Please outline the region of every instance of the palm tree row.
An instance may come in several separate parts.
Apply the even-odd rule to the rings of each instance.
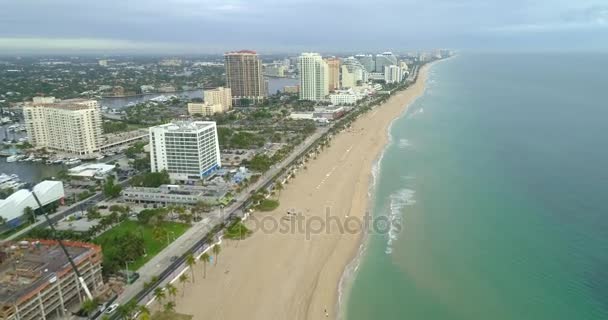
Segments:
[[[178,289],[172,283],[168,283],[165,287],[158,287],[153,291],[154,298],[158,301],[159,311],[163,310],[166,312],[171,312],[175,310],[176,304],[175,298],[177,295]],[[182,286],[182,297],[184,296],[186,283],[190,281],[195,282],[195,275],[194,268],[197,263],[197,260],[193,254],[189,254],[185,260],[186,265],[191,269],[191,277],[186,273],[182,273],[178,279],[179,282]],[[203,262],[203,278],[206,278],[206,269],[207,265],[211,260],[211,256],[206,252],[199,257],[198,261]],[[215,264],[217,264],[218,256],[221,251],[221,245],[217,244],[212,247],[212,251],[215,256]],[[140,309],[140,320],[145,319],[149,319],[149,312],[146,308],[146,312]],[[165,302],[168,297],[170,299]]]

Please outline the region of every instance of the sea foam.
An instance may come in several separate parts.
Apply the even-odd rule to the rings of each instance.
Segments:
[[[389,224],[389,231],[387,237],[387,246],[385,252],[387,254],[391,254],[393,250],[392,245],[398,236],[398,232],[402,231],[403,223],[403,210],[406,206],[410,206],[416,203],[415,198],[414,200],[415,191],[410,189],[405,188],[397,191],[389,196],[389,212],[388,216]]]

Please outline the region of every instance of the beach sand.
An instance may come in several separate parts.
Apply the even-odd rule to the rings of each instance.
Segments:
[[[386,102],[357,119],[350,128],[337,135],[331,140],[330,147],[321,152],[316,159],[309,161],[284,188],[279,195],[281,206],[272,212],[256,212],[247,225],[257,230],[253,235],[242,241],[224,240],[217,264],[207,265],[207,277],[203,279],[202,262],[195,266],[195,282],[186,284],[183,294],[178,294],[176,310],[181,313],[193,315],[195,319],[335,319],[338,315],[338,286],[345,268],[357,254],[364,234],[360,229],[352,232],[357,226],[353,218],[363,219],[366,214],[372,167],[388,141],[387,130],[392,120],[399,116],[413,100],[423,93],[427,72],[426,65],[421,71],[417,82],[407,89],[396,94]],[[310,223],[318,229],[320,221],[328,214],[334,221],[328,231],[317,232],[306,239],[306,231],[296,229],[291,232],[270,231],[275,224],[288,224],[291,220],[286,213],[290,208],[302,213],[303,225]],[[348,219],[351,232],[340,232],[337,221],[343,225]],[[263,231],[261,221],[265,222]]]

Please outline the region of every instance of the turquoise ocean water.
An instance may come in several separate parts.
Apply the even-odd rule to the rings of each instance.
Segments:
[[[405,115],[395,121],[390,131],[392,139],[380,162],[374,193],[373,213],[399,219],[403,228],[399,234],[370,235],[358,269],[343,306],[345,318],[349,320],[378,319],[418,319],[441,320],[502,319],[558,320],[563,319],[608,319],[608,55],[591,54],[463,54],[432,67],[426,93],[414,103]]]

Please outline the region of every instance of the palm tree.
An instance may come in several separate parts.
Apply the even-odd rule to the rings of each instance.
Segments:
[[[117,310],[117,313],[121,319],[131,319],[131,318],[137,307],[137,304],[133,301],[126,304],[120,305]]]
[[[86,299],[82,304],[82,309],[87,315],[87,317],[91,317],[89,316],[96,310],[98,306],[98,302],[97,299]]]
[[[27,221],[31,224],[35,223],[36,221],[36,217],[35,212],[32,208],[28,206],[23,209],[23,213]]]
[[[182,296],[182,297],[184,296],[186,281],[187,283],[189,279],[187,274],[183,273],[182,274],[179,278],[179,282],[183,285]]]
[[[150,320],[151,318],[150,310],[144,305],[142,305],[138,307],[139,315],[139,320]]]
[[[203,263],[203,269],[204,273],[203,278],[206,278],[206,266],[210,261],[210,255],[206,252],[200,256],[199,261],[202,261]]]
[[[277,196],[280,196],[280,194],[283,189],[283,184],[281,182],[277,182],[275,185],[275,190],[277,190],[278,194]]]
[[[176,306],[174,302],[170,301],[164,305],[164,310],[166,313],[170,313],[174,311]]]
[[[177,293],[177,289],[173,284],[169,283],[165,286],[165,289],[170,297],[171,297],[174,302]]]
[[[219,244],[217,244],[213,246],[212,251],[215,256],[215,259],[214,264],[217,265],[219,253],[221,252],[221,248]]]
[[[191,269],[192,277],[193,282],[195,282],[194,266],[196,265],[196,259],[191,252],[188,256],[187,256],[185,261],[187,266]]]
[[[154,291],[154,296],[158,301],[158,305],[161,306],[162,304],[162,302],[166,296],[163,288],[161,287],[157,287]]]

